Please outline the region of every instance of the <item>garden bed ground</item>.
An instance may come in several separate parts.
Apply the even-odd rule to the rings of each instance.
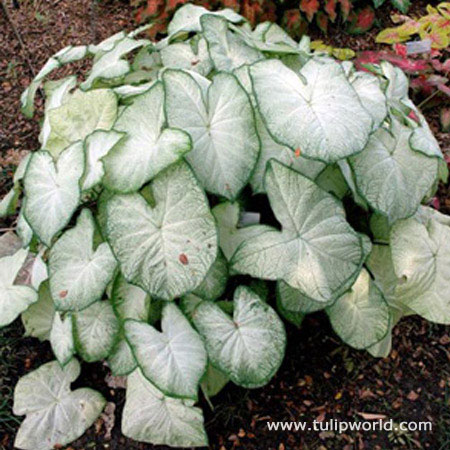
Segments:
[[[394,349],[388,358],[378,361],[365,353],[352,350],[343,344],[333,333],[326,318],[319,313],[307,317],[300,330],[288,326],[289,342],[286,360],[276,377],[265,388],[251,391],[229,385],[221,394],[213,399],[214,411],[204,402],[207,429],[213,449],[273,450],[310,449],[315,450],[338,449],[399,449],[420,448],[443,450],[450,448],[450,328],[434,325],[414,317],[403,320],[394,332]],[[98,41],[124,28],[133,29],[132,10],[127,2],[92,2],[88,0],[23,0],[17,10],[11,1],[5,1],[9,19],[3,10],[0,16],[0,167],[2,171],[0,182],[0,197],[5,193],[9,182],[8,176],[24,153],[38,147],[38,123],[20,116],[19,95],[48,57],[65,45]],[[20,322],[0,331],[0,449],[11,449],[14,435],[20,421],[11,414],[12,390],[19,377],[53,358],[48,344],[21,337],[23,331]],[[102,416],[85,436],[68,448],[75,449],[151,450],[154,446],[136,443],[120,436],[120,415],[124,400],[124,389],[105,386],[108,369],[100,364],[85,365],[82,376],[76,384],[93,387],[101,391],[109,401],[116,403],[115,426],[110,433],[108,425],[113,417]],[[268,431],[266,421],[304,421],[337,419],[343,421],[362,420],[365,414],[381,414],[395,421],[432,421],[433,432],[400,434],[350,432],[339,435],[327,432],[306,432]],[[338,29],[332,29],[327,40],[334,45],[360,49],[373,49],[373,33],[358,37],[349,37]],[[427,116],[445,151],[450,152],[450,136],[438,132],[437,112],[430,110]],[[450,196],[448,187],[442,186],[440,193],[441,208],[450,213]],[[417,0],[415,8],[424,8],[424,2]],[[21,45],[12,23],[21,36]],[[12,223],[0,223],[3,229]],[[388,22],[386,13],[382,21]],[[39,110],[43,108],[38,98]]]

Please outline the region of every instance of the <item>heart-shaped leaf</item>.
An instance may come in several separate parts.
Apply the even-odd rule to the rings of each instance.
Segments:
[[[97,80],[105,80],[116,79],[125,75],[130,71],[130,65],[125,56],[132,51],[148,43],[146,40],[137,40],[133,39],[128,36],[124,36],[123,38],[118,40],[110,50],[104,52],[95,60],[90,73],[86,80],[79,86],[85,90],[91,89]]]
[[[128,319],[133,319],[138,321],[147,322],[151,319],[150,310],[152,301],[148,293],[138,287],[128,283],[126,281],[120,273],[116,278],[114,282],[111,294],[111,302],[115,313],[119,321],[121,329],[120,338],[108,358],[108,363],[114,375],[118,376],[127,375],[133,371],[137,365],[131,349],[125,338],[125,334],[123,328],[124,322]]]
[[[167,445],[175,447],[205,447],[209,444],[204,428],[204,421],[201,409],[194,407],[192,401],[174,398],[166,396],[146,379],[137,369],[127,378],[127,385],[126,400],[122,418],[122,431],[124,435],[138,441],[158,445]]]
[[[156,177],[151,186],[154,203],[154,208],[139,194],[113,196],[107,203],[107,234],[113,250],[120,264],[123,275],[130,282],[146,290],[150,295],[170,301],[199,286],[217,256],[217,237],[214,219],[209,210],[206,198],[188,166],[181,162],[172,166]]]
[[[399,301],[408,308],[430,321],[445,324],[450,324],[450,293],[447,285],[450,278],[450,224],[447,217],[430,209],[424,209],[416,217],[400,221],[394,224],[391,233],[391,250],[395,273],[400,281],[396,289],[396,295]]]
[[[280,61],[274,59],[259,62],[250,67],[250,73],[260,111],[269,131],[277,141],[294,149],[300,149],[304,156],[327,162],[333,162],[359,152],[364,148],[372,128],[372,119],[363,107],[356,92],[347,79],[343,70],[339,64],[329,59],[315,57],[309,60],[298,73],[288,68]]]
[[[144,322],[129,320],[125,321],[125,331],[127,339],[131,346],[139,366],[146,377],[164,393],[172,396],[196,399],[199,382],[206,369],[207,355],[202,340],[175,304],[167,303],[163,310],[161,324],[162,333]]]
[[[384,298],[382,293],[370,277],[369,273],[364,268],[355,283],[349,291],[341,297],[332,305],[327,307],[326,311],[334,330],[341,338],[344,342],[353,347],[359,349],[365,349],[381,341],[386,335],[390,327],[390,315],[388,305]]]
[[[197,32],[201,31],[200,18],[205,14],[223,17],[228,21],[234,23],[238,23],[243,21],[246,19],[231,9],[227,8],[220,11],[213,12],[201,6],[192,4],[186,4],[177,10],[168,26],[168,33],[171,38],[175,38],[179,34],[184,33]]]
[[[100,414],[106,403],[102,395],[94,390],[86,388],[81,388],[74,391],[70,391],[70,384],[80,375],[80,364],[73,358],[65,367],[61,368],[58,362],[54,361],[43,365],[36,370],[26,375],[19,380],[14,393],[14,415],[27,415],[20,427],[15,440],[15,447],[25,450],[51,450],[58,446],[63,446],[77,439],[91,426]]]
[[[82,140],[97,129],[109,130],[112,126],[117,116],[117,97],[111,90],[105,89],[99,89],[87,92],[76,90],[60,107],[49,109],[48,114],[50,133],[45,143],[44,149],[49,151],[56,159],[67,146],[77,141]]]
[[[212,63],[209,56],[206,40],[202,38],[194,45],[193,41],[187,42],[177,42],[166,47],[161,50],[161,60],[164,67],[179,69],[192,70],[204,76],[208,75],[212,68]]]
[[[216,303],[204,301],[199,304],[193,314],[193,321],[195,326],[204,339],[209,359],[212,365],[216,367],[238,385],[249,388],[254,388],[262,386],[268,383],[280,366],[284,356],[286,341],[286,336],[283,324],[273,309],[249,289],[242,286],[236,289],[234,296],[234,307],[233,318],[229,317]]]
[[[437,158],[431,158],[413,150],[409,144],[412,131],[393,119],[390,131],[385,128],[379,128],[371,137],[363,152],[350,158],[349,161],[355,176],[358,191],[367,201],[371,207],[388,218],[391,223],[397,220],[408,217],[415,213],[421,202],[436,181],[438,169],[438,162]]]
[[[120,327],[111,305],[108,301],[98,301],[81,311],[72,314],[76,349],[85,361],[90,362],[99,361],[108,357],[118,340],[119,336]]]
[[[234,255],[231,262],[232,268],[238,272],[248,274],[254,277],[272,280],[283,280],[311,299],[323,302],[332,301],[344,293],[353,283],[358,275],[365,256],[362,245],[362,239],[350,226],[346,221],[343,207],[335,198],[321,189],[312,181],[278,162],[271,160],[268,165],[265,181],[270,203],[275,216],[282,225],[282,231],[266,226],[260,234],[243,242]]]
[[[232,199],[240,192],[247,182],[255,165],[259,150],[259,141],[255,126],[253,113],[249,97],[232,74],[219,74],[215,76],[204,97],[201,86],[185,71],[168,70],[162,75],[166,92],[166,107],[169,125],[185,130],[192,137],[193,149],[186,156],[201,184],[210,192]]]
[[[107,285],[112,279],[117,263],[107,242],[101,243],[94,251],[93,244],[95,225],[91,212],[87,209],[83,209],[78,219],[75,227],[65,232],[50,250],[49,259],[50,289],[57,309],[63,311],[81,310],[100,299],[104,292]]]
[[[184,132],[177,129],[165,128],[164,105],[164,95],[162,83],[155,83],[150,89],[138,96],[134,97],[133,103],[124,109],[114,126],[114,130],[127,133],[127,137],[123,139],[104,157],[105,175],[104,183],[113,191],[126,192],[137,191],[144,184],[153,178],[162,170],[178,160],[192,148],[189,136]]]
[[[80,179],[85,169],[83,146],[81,142],[76,142],[61,153],[56,163],[48,152],[40,151],[33,153],[25,174],[24,182],[26,198],[24,212],[26,221],[35,233],[45,245],[50,246],[54,236],[66,226],[80,201]]]
[[[111,130],[107,131],[103,130],[96,130],[86,138],[85,142],[86,164],[86,169],[82,179],[82,190],[88,190],[100,183],[104,175],[104,168],[101,160],[119,141],[126,134]]]
[[[221,17],[214,15],[208,14],[200,17],[203,35],[208,44],[208,48],[211,60],[212,60],[216,70],[229,72],[245,64],[251,64],[263,58],[262,53],[247,44],[242,37],[230,31],[228,27],[228,21]]]

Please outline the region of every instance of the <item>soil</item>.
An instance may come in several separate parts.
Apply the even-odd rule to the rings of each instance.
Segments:
[[[444,450],[450,448],[450,328],[429,323],[417,317],[404,318],[394,331],[393,350],[387,359],[375,359],[366,353],[350,349],[335,336],[325,316],[320,313],[307,316],[300,329],[288,325],[288,347],[283,365],[269,385],[261,389],[245,390],[230,384],[213,400],[214,410],[203,399],[200,404],[205,412],[206,427],[210,440],[210,448],[219,450],[240,449],[246,450],[409,449],[417,448]],[[49,56],[66,45],[99,41],[120,30],[134,28],[132,9],[128,2],[77,0],[23,0],[18,3],[5,0],[8,20],[3,9],[0,15],[0,166],[2,173],[0,180],[0,195],[4,194],[10,183],[10,174],[25,153],[38,148],[38,121],[25,119],[19,112],[20,94]],[[13,449],[13,437],[21,421],[11,414],[13,387],[20,376],[53,359],[49,344],[22,337],[23,326],[17,321],[0,332],[0,449]],[[137,443],[122,436],[120,432],[120,417],[124,401],[124,390],[119,387],[108,387],[105,381],[109,371],[103,364],[83,364],[82,374],[75,386],[90,386],[102,392],[108,401],[116,404],[116,413],[101,417],[85,436],[66,448],[74,450],[89,449],[146,450],[167,448]],[[366,414],[380,414],[397,423],[404,421],[431,421],[433,429],[427,432],[350,432],[339,434],[327,431],[288,432],[267,430],[267,421],[326,421],[332,419],[350,421],[371,418]],[[325,40],[335,46],[358,49],[372,49],[375,30],[362,36],[349,36],[334,25]],[[450,136],[439,132],[438,109],[429,109],[425,113],[444,150],[450,154]],[[441,209],[450,213],[450,188],[442,185],[439,194]],[[414,1],[414,9],[424,9],[426,2]],[[389,24],[388,13],[380,17],[381,25]],[[81,74],[86,68],[86,64],[77,64],[76,68]],[[38,94],[37,111],[42,112],[42,100]],[[60,71],[57,76],[74,70],[72,66]],[[116,423],[111,432],[108,425],[112,420]],[[19,32],[23,45],[18,40],[14,27]],[[5,222],[0,226],[7,227],[13,223]]]

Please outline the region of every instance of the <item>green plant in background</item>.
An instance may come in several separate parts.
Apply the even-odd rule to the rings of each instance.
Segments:
[[[422,108],[432,108],[450,103],[450,88],[448,84],[449,80],[450,62],[448,48],[450,41],[450,2],[443,2],[434,7],[428,4],[425,15],[418,17],[411,17],[403,15],[394,14],[390,17],[397,26],[384,29],[378,34],[376,39],[377,43],[393,44],[393,50],[370,51],[362,52],[359,56],[355,64],[367,66],[374,63],[378,64],[383,60],[388,61],[404,70],[411,79],[410,86],[414,93],[414,97],[419,101]],[[446,130],[445,119],[445,108],[441,114],[442,129]],[[413,50],[414,40],[421,39],[416,46],[417,50]],[[405,40],[410,42],[405,44]]]
[[[400,43],[409,40],[415,35],[419,35],[422,40],[430,40],[432,49],[444,49],[448,47],[450,42],[450,2],[442,2],[436,8],[430,5],[427,6],[427,14],[417,18],[415,17],[393,15],[393,20],[397,23],[402,23],[395,27],[383,29],[378,35],[375,42],[391,44]]]
[[[188,5],[178,10],[168,28],[168,37],[155,43],[137,37],[144,29],[115,35],[97,45],[66,47],[50,59],[22,96],[23,112],[32,117],[34,95],[43,82],[46,95],[45,114],[41,130],[41,149],[28,156],[17,169],[12,190],[1,204],[9,213],[20,200],[16,234],[5,234],[0,241],[0,326],[8,325],[21,315],[27,334],[49,342],[57,359],[22,377],[15,389],[14,413],[25,417],[14,442],[18,449],[48,449],[74,441],[97,419],[106,401],[93,389],[69,389],[81,371],[79,361],[106,361],[114,375],[127,375],[126,401],[121,422],[124,435],[142,442],[190,447],[207,445],[202,412],[196,405],[200,391],[208,400],[230,382],[250,389],[265,385],[273,377],[285,357],[286,335],[281,317],[299,326],[305,314],[323,309],[336,333],[349,345],[383,357],[390,352],[392,327],[405,315],[418,314],[436,323],[450,324],[449,291],[450,219],[423,204],[433,196],[439,179],[446,176],[442,153],[422,114],[408,97],[408,80],[401,70],[384,61],[373,74],[358,71],[352,64],[312,53],[306,36],[298,44],[277,25],[266,21],[252,29],[243,17],[228,9],[212,13],[201,7]],[[46,76],[61,65],[92,56],[92,70],[79,85],[75,76],[44,82]]]

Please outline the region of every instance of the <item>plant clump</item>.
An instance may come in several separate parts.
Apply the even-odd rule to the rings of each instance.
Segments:
[[[435,323],[450,324],[450,219],[427,206],[447,170],[441,151],[423,115],[408,98],[408,80],[401,70],[385,62],[371,67],[372,72],[357,71],[351,62],[341,62],[311,51],[308,37],[296,42],[277,25],[266,21],[252,29],[243,17],[228,9],[212,13],[199,6],[187,5],[179,9],[168,27],[168,36],[158,42],[138,38],[140,31],[117,34],[99,44],[65,48],[49,60],[22,96],[23,112],[32,117],[34,95],[42,85],[47,98],[40,136],[41,148],[26,157],[15,172],[13,188],[0,205],[2,215],[13,213],[20,204],[16,233],[0,237],[0,325],[5,327],[21,315],[27,335],[50,341],[56,359],[21,378],[15,390],[14,413],[25,417],[14,443],[19,449],[50,449],[77,439],[99,416],[106,401],[93,389],[69,389],[80,372],[80,362],[106,361],[113,375],[127,376],[126,401],[122,418],[123,434],[141,442],[189,447],[208,445],[201,410],[195,406],[200,394],[210,399],[229,382],[252,389],[268,384],[285,358],[286,337],[284,320],[300,326],[304,315],[323,309],[337,335],[348,345],[380,357],[390,353],[392,328],[404,316],[416,313]],[[87,56],[93,59],[91,72],[79,83],[74,75],[55,81],[44,81],[54,69]]]

